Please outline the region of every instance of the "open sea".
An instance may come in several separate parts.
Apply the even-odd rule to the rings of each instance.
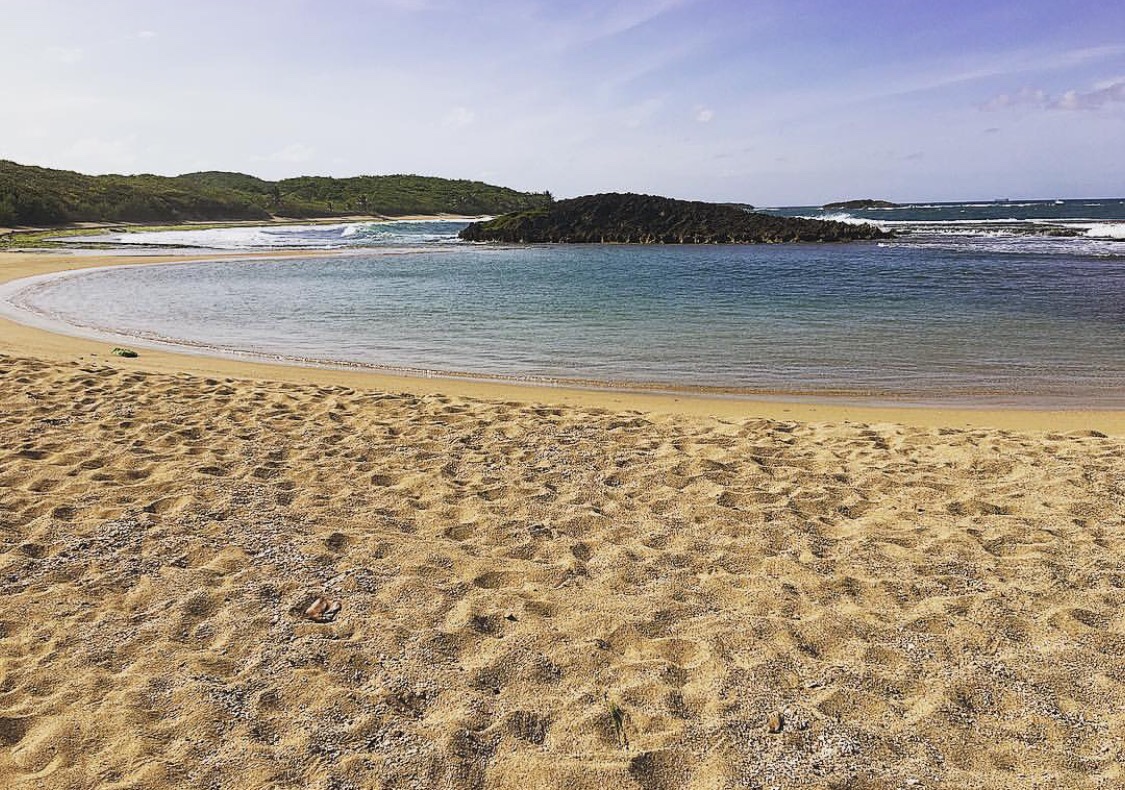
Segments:
[[[89,239],[137,249],[224,250],[302,249],[337,251],[329,256],[112,268],[54,276],[8,296],[11,302],[50,320],[127,337],[122,342],[170,341],[206,349],[299,361],[538,380],[807,397],[841,396],[858,401],[883,400],[920,404],[1125,409],[1125,199],[918,204],[883,210],[831,212],[809,207],[764,209],[779,214],[872,223],[899,233],[884,242],[735,246],[562,246],[498,247],[456,241],[462,222],[390,222],[111,234]]]

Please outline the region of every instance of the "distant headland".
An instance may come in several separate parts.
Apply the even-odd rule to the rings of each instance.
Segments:
[[[271,181],[240,173],[211,171],[169,177],[153,175],[86,175],[75,172],[30,166],[0,159],[0,227],[50,227],[76,223],[158,223],[246,221],[268,221],[278,218],[309,219],[354,216],[454,215],[492,215],[544,206],[552,200],[549,193],[528,193],[480,182],[411,175],[388,175],[341,178],[308,176]]]
[[[532,210],[510,213],[488,221],[473,223],[460,232],[463,240],[517,243],[599,243],[678,244],[828,242],[883,238],[890,235],[872,225],[785,217],[752,212],[732,205],[679,200],[649,195],[608,193],[557,201]]]
[[[823,209],[830,210],[843,210],[893,208],[899,207],[899,204],[883,200],[871,199],[858,199],[829,203],[822,206]]]

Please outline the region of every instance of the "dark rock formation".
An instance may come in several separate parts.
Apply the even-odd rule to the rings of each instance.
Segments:
[[[898,207],[898,204],[883,200],[869,199],[852,200],[825,204],[822,208],[828,210],[845,210],[860,209],[893,208]]]
[[[495,241],[511,243],[629,243],[660,244],[819,242],[882,238],[888,235],[874,226],[785,217],[750,212],[738,207],[644,195],[611,193],[557,201],[543,208],[503,215],[490,221],[473,223],[461,231],[460,238],[471,241]]]

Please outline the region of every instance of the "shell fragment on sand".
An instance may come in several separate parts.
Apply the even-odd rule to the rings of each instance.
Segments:
[[[325,623],[333,621],[341,608],[341,604],[338,600],[334,600],[323,596],[318,598],[305,610],[305,615],[310,619],[316,622]]]

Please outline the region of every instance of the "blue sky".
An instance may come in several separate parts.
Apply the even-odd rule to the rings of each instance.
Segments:
[[[478,179],[563,197],[603,191],[636,191],[688,198],[782,205],[871,196],[895,200],[1117,196],[1125,188],[1125,2],[1046,1],[784,0],[579,0],[307,0],[165,2],[0,0],[4,36],[0,52],[0,158],[95,173],[236,170],[273,178],[304,174],[416,173]]]

